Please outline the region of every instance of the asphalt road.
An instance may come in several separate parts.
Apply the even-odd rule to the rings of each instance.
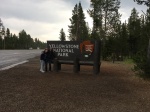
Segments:
[[[33,58],[40,55],[41,51],[42,50],[0,50],[0,69],[1,69],[5,67],[11,66],[11,65],[19,63],[27,60],[31,58]]]

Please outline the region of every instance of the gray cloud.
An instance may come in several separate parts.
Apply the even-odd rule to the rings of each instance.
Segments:
[[[137,12],[139,12],[139,16],[144,13],[142,11],[146,12],[147,8],[145,5],[139,5],[135,2],[132,0],[121,0],[121,5],[120,10],[119,10],[122,15],[121,19],[122,19],[123,22],[128,21],[128,19],[131,14],[131,10],[134,8],[136,8]]]
[[[22,0],[20,3],[20,0],[4,0],[4,3],[3,1],[1,5],[0,3],[0,12],[1,16],[6,18],[10,18],[10,17],[23,19],[27,20],[36,21],[50,22],[54,23],[57,22],[62,21],[62,18],[64,18],[63,14],[65,10],[66,10],[70,9],[70,13],[77,2],[78,4],[79,0],[78,2],[73,0],[57,0],[53,1],[49,0]],[[82,6],[87,7],[88,5],[88,4],[87,0],[81,0],[82,4],[85,4]]]
[[[50,38],[53,40],[57,40],[58,38],[60,29],[63,27],[67,34],[68,28],[68,26],[70,23],[69,19],[72,15],[72,11],[75,5],[79,3],[79,1],[81,1],[83,8],[84,9],[88,8],[90,0],[8,0],[3,0],[0,5],[0,17],[3,20],[5,27],[9,28],[12,33],[17,33],[23,29],[24,29],[34,37],[38,37],[44,40],[49,37]]]
[[[139,5],[135,2],[132,0],[121,0],[121,8],[129,10],[133,10],[131,9],[135,8],[140,12],[142,10],[144,11],[148,8],[144,5]]]
[[[71,13],[76,3],[77,5],[80,1],[84,10],[86,10],[90,8],[90,0],[3,0],[0,5],[0,16],[4,18],[16,18],[24,20],[36,21],[37,22],[54,23],[62,22],[70,18],[66,18],[66,15],[63,14],[67,11]],[[138,5],[132,0],[121,0],[121,8],[125,10],[126,8],[128,12],[126,13],[129,13],[129,10],[132,10],[134,6],[135,7],[141,12],[141,10],[146,10],[146,6],[142,6]],[[70,16],[71,18],[71,15]]]
[[[11,1],[5,0],[6,1],[2,3],[4,4],[0,4],[0,13],[2,17],[8,18],[12,17],[10,18],[18,18],[26,20],[36,21],[51,22],[57,22],[63,19],[61,18],[62,14],[60,13],[64,11],[62,10],[60,10],[64,8],[62,7],[58,7],[57,9],[57,6],[53,6],[54,4],[53,5],[47,0],[42,1],[44,2],[34,2],[34,0],[30,1],[29,0],[25,1],[19,2],[21,0],[15,0]],[[41,0],[37,0],[39,1]]]
[[[77,3],[81,2],[82,6],[84,9],[88,9],[90,5],[89,2],[91,0],[62,0],[65,2],[71,4],[74,8],[75,4],[79,4]]]

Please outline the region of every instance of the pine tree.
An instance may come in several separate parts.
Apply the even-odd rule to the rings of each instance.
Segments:
[[[102,38],[104,36],[104,32],[102,27],[104,26],[102,26],[103,22],[103,9],[102,11],[103,4],[103,0],[91,0],[91,6],[90,4],[91,8],[91,9],[88,10],[89,15],[93,18],[93,27],[91,37],[97,39]]]
[[[21,30],[23,31],[20,31],[19,36],[19,41],[20,49],[27,49],[27,45],[26,47],[27,43],[26,41],[27,39],[27,34],[25,30]]]
[[[137,70],[140,76],[145,78],[146,76],[146,78],[149,77],[150,79],[150,41],[149,36],[150,32],[149,34],[150,28],[149,30],[150,23],[149,25],[150,18],[149,14],[150,14],[149,10],[150,8],[150,0],[133,0],[135,1],[139,4],[144,4],[148,7],[147,14],[143,15],[146,17],[142,17],[140,23],[141,23],[141,27],[140,31],[142,31],[137,33],[139,34],[140,32],[140,41],[139,39],[140,43],[139,41],[140,45],[139,43],[140,47],[139,45],[138,51],[135,56],[134,59],[135,65],[134,70],[135,68],[136,72]]]
[[[88,31],[85,20],[85,16],[83,12],[83,10],[80,2],[79,5],[76,4],[73,11],[72,12],[72,17],[70,19],[71,25],[67,26],[69,27],[69,39],[72,41],[80,40],[84,40],[88,39]]]
[[[103,59],[106,59],[108,55],[106,46],[107,42],[106,43],[107,39],[109,41],[110,36],[115,37],[118,35],[116,31],[118,24],[120,24],[120,19],[121,15],[119,14],[118,10],[120,7],[120,0],[91,0],[91,8],[92,9],[88,10],[88,12],[93,19],[93,28],[91,36],[92,38],[100,40],[103,40],[102,47],[102,55]],[[110,40],[114,40],[112,39],[110,39]]]
[[[139,4],[144,4],[150,7],[150,0],[134,0],[134,2],[137,2]]]
[[[117,25],[118,27],[118,23],[120,23],[120,19],[121,15],[119,14],[118,10],[120,7],[120,0],[112,0],[114,1],[110,0],[105,0],[103,3],[103,8],[104,12],[103,10],[104,15],[103,13],[104,21],[104,29],[105,35],[104,35],[106,40],[107,36],[109,36],[112,32],[113,34],[115,30],[114,30]]]
[[[77,24],[78,20],[77,22],[78,18],[78,8],[77,3],[74,8],[74,10],[72,10],[72,17],[70,19],[71,25],[67,27],[69,27],[69,38],[72,42],[73,41],[77,40],[77,26],[78,28]]]
[[[77,36],[78,34],[78,39],[76,40],[83,40],[81,41],[88,39],[88,29],[85,21],[85,17],[82,7],[81,3],[79,3],[78,8],[78,23],[77,21],[78,25],[78,30],[77,28],[78,33]]]
[[[27,36],[27,41],[28,45],[27,43],[28,47],[29,48],[33,48],[34,41],[33,40],[29,34]],[[39,47],[41,47],[40,45]]]
[[[123,62],[124,57],[127,56],[128,56],[128,31],[126,22],[124,23],[122,23],[118,24],[115,30],[116,34],[112,34],[114,35],[109,38],[114,38],[114,43],[111,44],[115,44],[111,46],[114,46],[114,52],[116,56],[117,60],[122,60]]]
[[[98,38],[103,39],[101,38],[107,39],[105,38],[111,34],[114,30],[115,24],[116,26],[119,21],[120,23],[120,18],[121,16],[118,11],[118,10],[120,7],[120,0],[112,0],[114,1],[110,0],[91,0],[91,8],[92,9],[88,10],[88,12],[93,19],[93,31],[92,31],[95,36],[101,36],[99,37],[95,37]]]
[[[62,41],[65,41],[66,40],[66,36],[64,31],[63,28],[60,30],[60,35],[59,39]]]
[[[18,49],[18,37],[14,34],[12,37],[12,49]]]
[[[128,45],[129,47],[128,40],[128,36],[129,38],[128,32],[127,23],[126,22],[122,24],[121,29],[121,37],[120,35],[121,41],[120,39],[121,44],[122,48],[121,46],[122,52],[122,56],[129,56],[129,49]]]
[[[131,11],[131,15],[128,22],[129,32],[129,39],[130,53],[131,57],[133,57],[138,51],[140,36],[140,28],[141,30],[140,23],[140,19],[138,14],[139,14],[135,8]]]
[[[10,31],[8,27],[6,30],[5,43],[5,47],[6,49],[10,49],[10,38],[11,34],[10,36]]]
[[[147,34],[146,32],[148,38],[149,36],[150,38],[150,6],[147,10],[146,17],[145,18],[146,26],[146,30]]]

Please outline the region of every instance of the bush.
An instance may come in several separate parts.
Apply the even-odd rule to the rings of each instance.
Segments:
[[[134,65],[134,70],[137,71],[138,75],[141,77],[146,78],[150,78],[150,62],[147,61],[147,56],[146,52],[140,51],[142,52],[138,52],[134,58],[135,66]]]

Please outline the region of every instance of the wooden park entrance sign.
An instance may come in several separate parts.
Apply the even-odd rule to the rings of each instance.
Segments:
[[[94,74],[98,74],[100,71],[100,64],[101,66],[100,59],[100,42],[98,41],[66,41],[47,41],[47,45],[50,49],[52,48],[55,53],[55,57],[56,56],[53,63],[54,63],[53,69],[57,72],[60,70],[61,70],[61,64],[71,64],[73,65],[73,69],[74,73],[78,73],[80,70],[80,65],[89,65],[93,66],[93,72]]]

